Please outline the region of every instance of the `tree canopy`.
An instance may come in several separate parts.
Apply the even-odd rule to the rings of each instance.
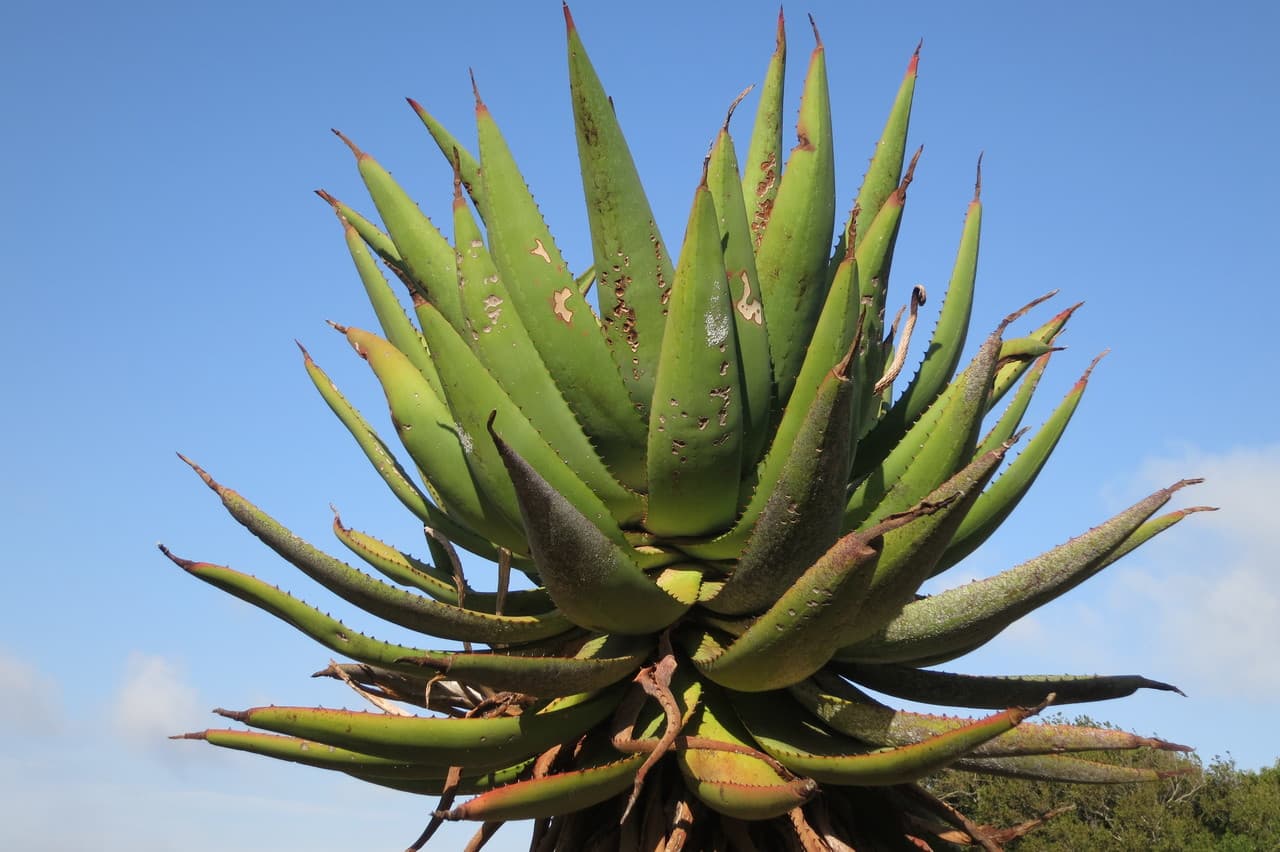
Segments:
[[[1132,752],[1082,755],[1092,759],[1179,773],[1155,784],[1082,785],[993,778],[950,770],[933,777],[926,786],[977,823],[1005,828],[1034,821],[1047,814],[1057,813],[1005,847],[1013,852],[1039,852],[1043,850],[1142,850],[1179,852],[1263,852],[1280,849],[1280,758],[1274,765],[1257,771],[1239,769],[1232,758],[1216,756],[1206,764],[1199,756],[1142,749]],[[1107,727],[1085,716],[1060,721]]]

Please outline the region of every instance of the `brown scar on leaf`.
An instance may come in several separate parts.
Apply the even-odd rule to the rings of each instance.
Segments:
[[[713,398],[717,398],[721,400],[721,405],[718,415],[718,422],[721,427],[727,426],[728,414],[732,390],[732,386],[726,386],[721,388],[716,388],[709,391],[709,396]]]
[[[755,191],[757,197],[763,199],[771,195],[776,183],[778,174],[777,165],[777,156],[775,152],[771,152],[759,164],[761,171],[761,178],[758,182]]]
[[[484,299],[483,303],[486,315],[491,324],[482,330],[486,333],[490,332],[494,324],[498,322],[501,316],[503,300],[499,296],[491,294]]]
[[[571,323],[573,312],[567,307],[566,303],[573,294],[572,288],[567,287],[553,293],[553,310],[557,317],[567,324]],[[541,248],[540,242],[538,247]]]
[[[649,240],[653,247],[656,264],[656,283],[661,293],[661,304],[665,305],[669,296],[670,283],[666,278],[664,271],[665,254],[663,245],[658,235],[655,222],[651,219],[649,223]],[[630,261],[629,257],[624,257],[624,264],[630,266]]]
[[[743,295],[735,304],[735,308],[744,320],[761,326],[763,322],[763,312],[761,302],[757,299],[752,300],[752,290],[748,274],[745,270],[740,273],[740,277],[743,287]]]
[[[633,354],[638,351],[639,339],[635,309],[626,300],[626,292],[633,280],[631,276],[622,274],[620,268],[615,265],[614,270],[618,276],[614,284],[615,305],[608,322],[618,322],[627,346]],[[640,375],[637,369],[636,376]]]
[[[772,211],[774,202],[773,194],[777,181],[777,155],[771,152],[766,159],[760,163],[762,177],[755,189],[755,194],[758,201],[749,226],[752,235],[753,245],[758,249]]]
[[[530,254],[540,257],[548,264],[553,263],[548,252],[540,239],[535,239],[535,247],[529,251]]]

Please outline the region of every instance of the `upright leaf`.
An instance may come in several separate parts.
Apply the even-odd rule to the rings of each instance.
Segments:
[[[674,271],[615,112],[588,57],[566,5],[564,12],[567,28],[570,85],[583,183],[597,272],[602,330],[635,406],[646,417],[654,391],[654,369],[662,342]]]
[[[708,157],[707,181],[718,215],[725,271],[729,284],[737,343],[744,439],[743,448],[743,465],[748,469],[758,461],[768,435],[773,384],[768,338],[752,239],[739,177],[739,169],[733,142],[728,132],[728,124],[733,112],[732,106]]]
[[[791,153],[757,252],[757,268],[759,273],[779,403],[784,403],[790,394],[804,357],[807,344],[825,297],[828,261],[834,224],[835,180],[830,105],[824,48],[819,40],[812,54],[804,88],[797,125],[798,143]]]
[[[481,164],[490,210],[487,224],[491,254],[523,322],[558,387],[611,470],[628,488],[645,490],[645,423],[626,389],[588,302],[580,293],[573,276],[554,241],[487,107],[477,98],[476,110]]]
[[[645,527],[654,534],[672,537],[709,535],[729,527],[737,511],[737,489],[726,486],[726,471],[731,483],[741,464],[743,422],[734,313],[726,278],[716,211],[704,175],[694,199],[672,293],[668,325],[670,332],[662,344],[649,428],[648,453],[649,501]]]
[[[742,195],[745,201],[753,248],[758,247],[771,214],[778,191],[782,164],[782,129],[786,49],[784,16],[780,8],[777,22],[775,48],[767,67],[741,181]]]

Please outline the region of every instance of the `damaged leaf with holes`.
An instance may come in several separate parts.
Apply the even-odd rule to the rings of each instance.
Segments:
[[[1201,507],[1163,509],[1188,480],[1169,485],[1076,537],[982,580],[948,586],[946,575],[1008,519],[1055,449],[1084,392],[1092,364],[1028,438],[1021,423],[1075,307],[1046,312],[1044,295],[981,329],[971,361],[962,362],[973,302],[982,211],[979,180],[968,206],[932,339],[912,341],[926,288],[890,286],[893,254],[916,161],[906,141],[919,55],[911,55],[864,178],[846,219],[838,221],[830,106],[851,94],[830,83],[817,30],[799,98],[795,145],[786,151],[783,129],[786,48],[781,15],[747,143],[735,147],[728,118],[707,120],[711,140],[677,252],[662,237],[613,107],[566,10],[569,82],[593,256],[569,264],[544,220],[495,117],[475,92],[475,133],[456,137],[415,100],[409,102],[439,149],[442,181],[453,173],[453,219],[444,228],[426,217],[381,164],[346,137],[372,202],[351,206],[327,193],[376,318],[377,330],[335,324],[383,390],[390,417],[358,412],[304,349],[305,372],[384,483],[424,529],[421,540],[392,543],[334,517],[343,559],[301,540],[256,504],[190,462],[235,519],[320,587],[418,641],[387,643],[248,573],[163,552],[189,573],[277,617],[342,658],[317,673],[343,682],[370,705],[358,711],[275,705],[220,713],[238,724],[183,736],[437,799],[419,849],[446,819],[481,822],[470,848],[479,848],[507,821],[533,820],[532,849],[919,849],[960,842],[993,850],[1019,830],[977,826],[916,783],[941,769],[1083,783],[1153,781],[1160,773],[1095,761],[1088,753],[1121,749],[1185,750],[1175,743],[1108,730],[1030,722],[1045,705],[1109,699],[1173,686],[1137,675],[966,675],[962,657]],[[866,692],[970,711],[953,716],[894,709]]]

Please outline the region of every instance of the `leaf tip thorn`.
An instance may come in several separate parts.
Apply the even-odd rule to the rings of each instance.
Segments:
[[[331,128],[331,131],[342,141],[346,144],[358,159],[362,159],[368,157],[352,140],[336,128]]]

